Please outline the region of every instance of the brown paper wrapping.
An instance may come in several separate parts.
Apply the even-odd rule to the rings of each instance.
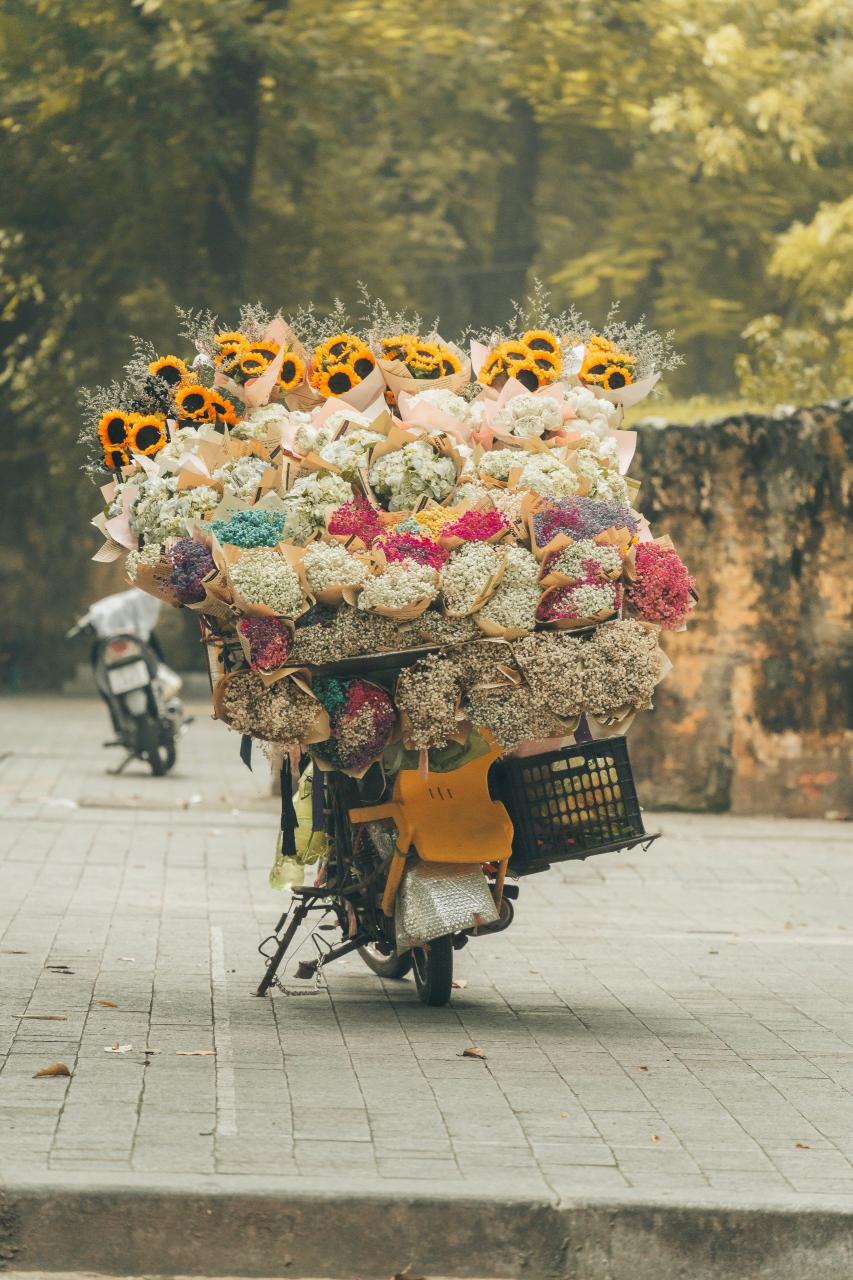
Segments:
[[[522,628],[508,628],[481,617],[479,613],[474,616],[474,620],[481,632],[489,638],[502,639],[510,642],[530,635],[533,631]]]
[[[557,437],[524,437],[490,427],[495,440],[499,442],[503,447],[514,448],[529,452],[548,452],[565,446],[567,442],[564,434]]]
[[[417,378],[412,375],[403,361],[378,357],[378,365],[381,370],[386,384],[396,397],[402,392],[417,394],[422,391],[439,389],[457,392],[466,386],[471,378],[471,363],[469,358],[460,348],[437,337],[426,341],[435,341],[446,347],[460,360],[461,368],[459,372],[448,374],[436,379]]]
[[[167,585],[167,579],[171,571],[170,563],[164,555],[153,567],[140,561],[135,578],[127,578],[129,584],[140,589],[159,600],[164,602],[175,608],[181,608],[181,602],[172,588]]]

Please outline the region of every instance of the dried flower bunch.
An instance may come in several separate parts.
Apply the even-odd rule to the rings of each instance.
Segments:
[[[626,592],[626,602],[633,613],[645,621],[657,623],[667,630],[675,630],[683,625],[695,604],[695,585],[692,577],[674,549],[651,542],[637,546],[635,566],[636,580],[628,585]]]
[[[125,556],[128,576],[142,588],[197,610],[229,658],[216,706],[225,721],[266,741],[313,744],[325,764],[355,772],[379,756],[400,715],[408,746],[427,750],[464,739],[470,728],[488,730],[506,751],[531,738],[561,736],[582,711],[607,720],[648,704],[661,667],[655,630],[680,628],[696,603],[693,579],[670,545],[653,542],[623,473],[632,449],[622,426],[623,408],[651,389],[655,376],[677,363],[668,338],[610,316],[597,329],[572,310],[557,313],[539,286],[500,329],[474,335],[469,354],[432,324],[362,294],[355,318],[338,302],[324,316],[310,306],[284,316],[248,305],[227,325],[208,312],[182,312],[180,353],[163,355],[138,340],[120,381],[82,394],[89,467],[102,481],[104,508],[95,521],[106,539],[103,559]],[[371,667],[378,655],[416,648],[431,651],[400,673],[392,699]],[[299,668],[308,685],[281,672]]]
[[[292,633],[279,618],[257,617],[243,617],[238,624],[238,629],[249,645],[249,662],[252,669],[261,672],[269,672],[276,671],[286,663],[293,645]]]
[[[462,687],[459,671],[453,659],[439,655],[430,655],[400,673],[396,688],[395,699],[398,708],[407,721],[406,736],[410,745],[419,750],[445,745],[458,730],[457,709]]]
[[[262,546],[275,546],[283,537],[284,515],[280,512],[252,508],[237,512],[228,520],[215,520],[210,523],[211,530],[221,543],[246,548]]]
[[[453,552],[442,570],[440,578],[442,598],[448,614],[458,616],[472,612],[485,593],[503,569],[503,557],[493,546],[480,542],[470,542]]]
[[[333,586],[359,586],[363,584],[367,574],[366,564],[337,543],[327,543],[315,540],[306,547],[303,558],[303,566],[310,592],[317,593]]]
[[[385,569],[373,575],[366,580],[358,599],[358,608],[362,610],[381,609],[404,610],[427,599],[432,600],[438,595],[439,581],[437,571],[426,565],[407,559],[389,563]]]
[[[299,744],[312,734],[321,707],[316,698],[294,681],[285,679],[268,686],[251,670],[237,672],[225,679],[219,699],[219,712],[223,720],[238,732],[287,746]]]
[[[256,547],[245,550],[231,569],[231,579],[234,589],[250,604],[264,606],[280,617],[294,618],[302,612],[305,606],[304,596],[299,578],[292,566],[284,560],[274,548]]]
[[[360,775],[382,755],[389,743],[396,727],[397,713],[391,697],[381,688],[360,678],[344,680],[333,677],[325,677],[315,681],[314,692],[329,714],[331,729],[330,738],[316,746],[317,754],[340,771]]]
[[[183,604],[198,603],[205,598],[204,580],[215,571],[215,563],[208,547],[202,543],[189,538],[181,538],[171,547],[168,553],[170,571],[167,581],[168,585]],[[152,544],[153,548],[159,553],[158,544]],[[150,548],[143,548],[143,555]]]
[[[558,574],[577,582],[612,576],[621,572],[623,558],[618,548],[611,544],[601,545],[590,539],[581,539],[550,555],[543,564],[543,572]]]

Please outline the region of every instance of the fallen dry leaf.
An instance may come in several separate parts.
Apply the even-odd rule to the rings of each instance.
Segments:
[[[810,1145],[801,1142],[797,1142],[794,1146],[798,1149],[810,1149]]]
[[[118,1007],[117,1003],[110,1000],[102,999],[98,999],[94,1002],[99,1006],[107,1008],[116,1008]]]
[[[199,1050],[181,1051],[176,1051],[176,1056],[215,1056],[215,1049],[197,1049]]]
[[[25,950],[12,948],[0,948],[0,954],[11,955],[26,955],[30,953]]]
[[[453,989],[464,990],[467,986],[467,980],[463,978],[453,979],[452,984]]]
[[[660,1135],[652,1135],[652,1141],[656,1142],[660,1142],[662,1140],[661,1139]]]
[[[65,1063],[56,1062],[40,1069],[34,1074],[33,1078],[48,1077],[70,1077],[72,1073]]]
[[[113,1046],[104,1046],[104,1051],[119,1054],[123,1054],[132,1051],[133,1046],[130,1043],[124,1044],[115,1043]]]
[[[641,1065],[638,1069],[641,1071],[647,1072],[649,1070],[648,1066]]]
[[[63,1021],[68,1019],[66,1015],[48,1014],[18,1014],[13,1016],[23,1020]]]
[[[477,1046],[470,1046],[464,1049],[461,1056],[466,1057],[481,1059],[485,1060],[487,1055],[481,1047]]]

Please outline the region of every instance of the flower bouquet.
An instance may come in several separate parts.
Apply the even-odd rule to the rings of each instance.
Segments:
[[[328,317],[304,307],[287,318],[245,306],[232,327],[205,312],[181,312],[183,355],[162,355],[138,342],[121,381],[83,393],[89,468],[100,482],[104,506],[93,522],[105,538],[97,559],[124,559],[129,581],[170,604],[197,612],[207,648],[216,716],[242,734],[311,752],[319,766],[359,775],[398,744],[428,756],[487,733],[508,753],[539,740],[570,735],[584,713],[596,724],[621,723],[651,704],[652,691],[666,669],[657,634],[683,626],[696,601],[692,578],[667,540],[653,541],[627,476],[635,436],[620,429],[618,394],[673,365],[668,339],[609,320],[595,332],[574,312],[552,316],[538,294],[504,331],[472,338],[470,361],[433,326],[373,303],[356,322],[337,304]]]

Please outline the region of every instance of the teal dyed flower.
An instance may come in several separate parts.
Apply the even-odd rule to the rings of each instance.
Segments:
[[[275,546],[281,540],[285,516],[281,513],[252,509],[238,512],[227,521],[218,520],[212,522],[211,527],[219,542],[246,548],[265,546]]]

